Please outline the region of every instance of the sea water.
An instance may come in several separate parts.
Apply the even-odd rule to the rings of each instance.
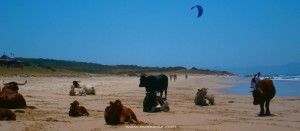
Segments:
[[[273,83],[276,89],[276,95],[279,96],[300,96],[300,75],[272,75],[268,76],[265,76],[261,78],[269,78],[273,80]],[[241,94],[245,95],[247,94],[251,95],[253,93],[249,92],[253,89],[251,88],[250,87],[251,77],[247,76],[238,76],[240,77],[236,77],[232,78],[234,82],[226,83],[224,83],[231,86],[231,88],[227,88],[224,90],[226,93],[233,94]]]

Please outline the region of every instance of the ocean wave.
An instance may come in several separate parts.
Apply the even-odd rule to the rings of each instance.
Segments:
[[[281,80],[296,81],[300,81],[300,75],[269,75],[271,76],[266,76],[263,78],[269,78],[273,80]]]

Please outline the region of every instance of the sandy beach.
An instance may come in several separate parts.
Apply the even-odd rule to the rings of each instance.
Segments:
[[[255,130],[290,131],[300,131],[300,97],[287,97],[277,96],[271,101],[270,108],[272,116],[258,117],[259,107],[252,104],[253,100],[252,95],[238,95],[226,94],[220,90],[228,87],[224,82],[234,82],[226,76],[200,75],[190,76],[186,80],[183,75],[179,75],[176,82],[169,81],[168,94],[168,101],[170,105],[170,112],[150,113],[144,113],[142,104],[145,94],[145,88],[138,87],[139,81],[139,77],[112,76],[98,77],[4,77],[0,78],[6,82],[12,81],[23,82],[27,80],[27,84],[23,86],[19,86],[19,92],[24,96],[28,106],[35,106],[37,109],[17,109],[25,111],[22,113],[16,112],[17,117],[17,121],[0,121],[0,127],[1,131],[19,131],[23,130],[30,131],[37,131],[42,130],[53,131],[57,130],[62,131],[82,131],[115,130],[189,130],[212,131],[230,131],[234,130],[238,131],[242,130],[257,131]],[[138,119],[146,123],[141,125],[128,124],[113,126],[106,124],[104,118],[104,110],[110,101],[114,101],[119,98],[124,105],[131,108],[136,114]],[[96,95],[80,96],[69,96],[70,86],[73,80],[81,80],[81,84],[91,85],[96,88]],[[215,94],[215,101],[216,105],[210,106],[195,106],[194,99],[197,89],[208,88],[208,92]],[[74,117],[69,117],[68,113],[70,105],[74,100],[79,101],[80,105],[85,106],[90,114],[90,116]]]

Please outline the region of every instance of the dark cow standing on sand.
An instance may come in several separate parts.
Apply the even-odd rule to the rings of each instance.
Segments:
[[[261,110],[259,116],[264,116],[264,115],[268,116],[271,115],[269,108],[270,101],[275,95],[276,91],[272,80],[268,79],[264,79],[259,81],[258,82],[256,86],[256,90],[255,88],[252,92],[254,100],[253,103],[255,105],[259,104]],[[266,114],[264,111],[264,105],[266,108]]]
[[[0,93],[0,108],[16,109],[17,108],[26,108],[27,106],[26,102],[23,96],[19,93],[18,92],[19,88],[18,85],[24,85],[28,82],[26,80],[25,83],[21,84],[14,82],[4,83],[4,81],[3,80],[4,87],[3,87],[1,92]]]
[[[146,88],[146,92],[150,92],[155,91],[161,92],[160,93],[161,98],[162,96],[163,91],[165,91],[165,98],[167,98],[168,79],[168,77],[167,76],[163,74],[159,75],[152,75],[146,76],[145,74],[140,77],[140,82],[139,87],[144,87]]]

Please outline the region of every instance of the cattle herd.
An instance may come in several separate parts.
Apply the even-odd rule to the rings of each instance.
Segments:
[[[168,101],[167,100],[168,78],[165,74],[157,75],[147,75],[143,74],[140,78],[140,82],[139,87],[145,87],[146,92],[143,103],[143,112],[153,113],[154,112],[167,112],[170,110]],[[30,108],[36,109],[32,106],[27,106],[26,102],[22,94],[18,93],[19,85],[24,85],[28,82],[26,81],[23,83],[11,82],[7,83],[3,82],[4,87],[0,91],[0,120],[16,120],[16,113],[9,109]],[[140,124],[144,122],[138,120],[136,114],[128,107],[124,106],[120,100],[116,100],[113,102],[111,101],[105,109],[104,116],[106,124],[112,125],[128,123]],[[261,109],[260,115],[270,115],[269,105],[271,100],[275,95],[275,88],[273,84],[272,80],[266,79],[268,80],[261,80],[258,85],[256,89],[252,91],[254,100],[253,104],[259,104]],[[215,96],[212,94],[208,93],[208,88],[198,89],[194,101],[195,105],[206,106],[215,104],[214,100]],[[70,96],[89,95],[96,95],[95,87],[84,85],[79,85],[80,81],[73,81],[73,84],[69,87],[71,88],[69,94]],[[75,117],[80,116],[90,116],[87,110],[84,106],[80,106],[78,101],[73,101],[70,105],[69,116]],[[171,75],[173,76],[168,76],[175,79],[176,75]],[[264,108],[264,104],[266,108],[266,113]],[[161,93],[158,97],[157,93]],[[164,91],[164,97],[162,96]]]

